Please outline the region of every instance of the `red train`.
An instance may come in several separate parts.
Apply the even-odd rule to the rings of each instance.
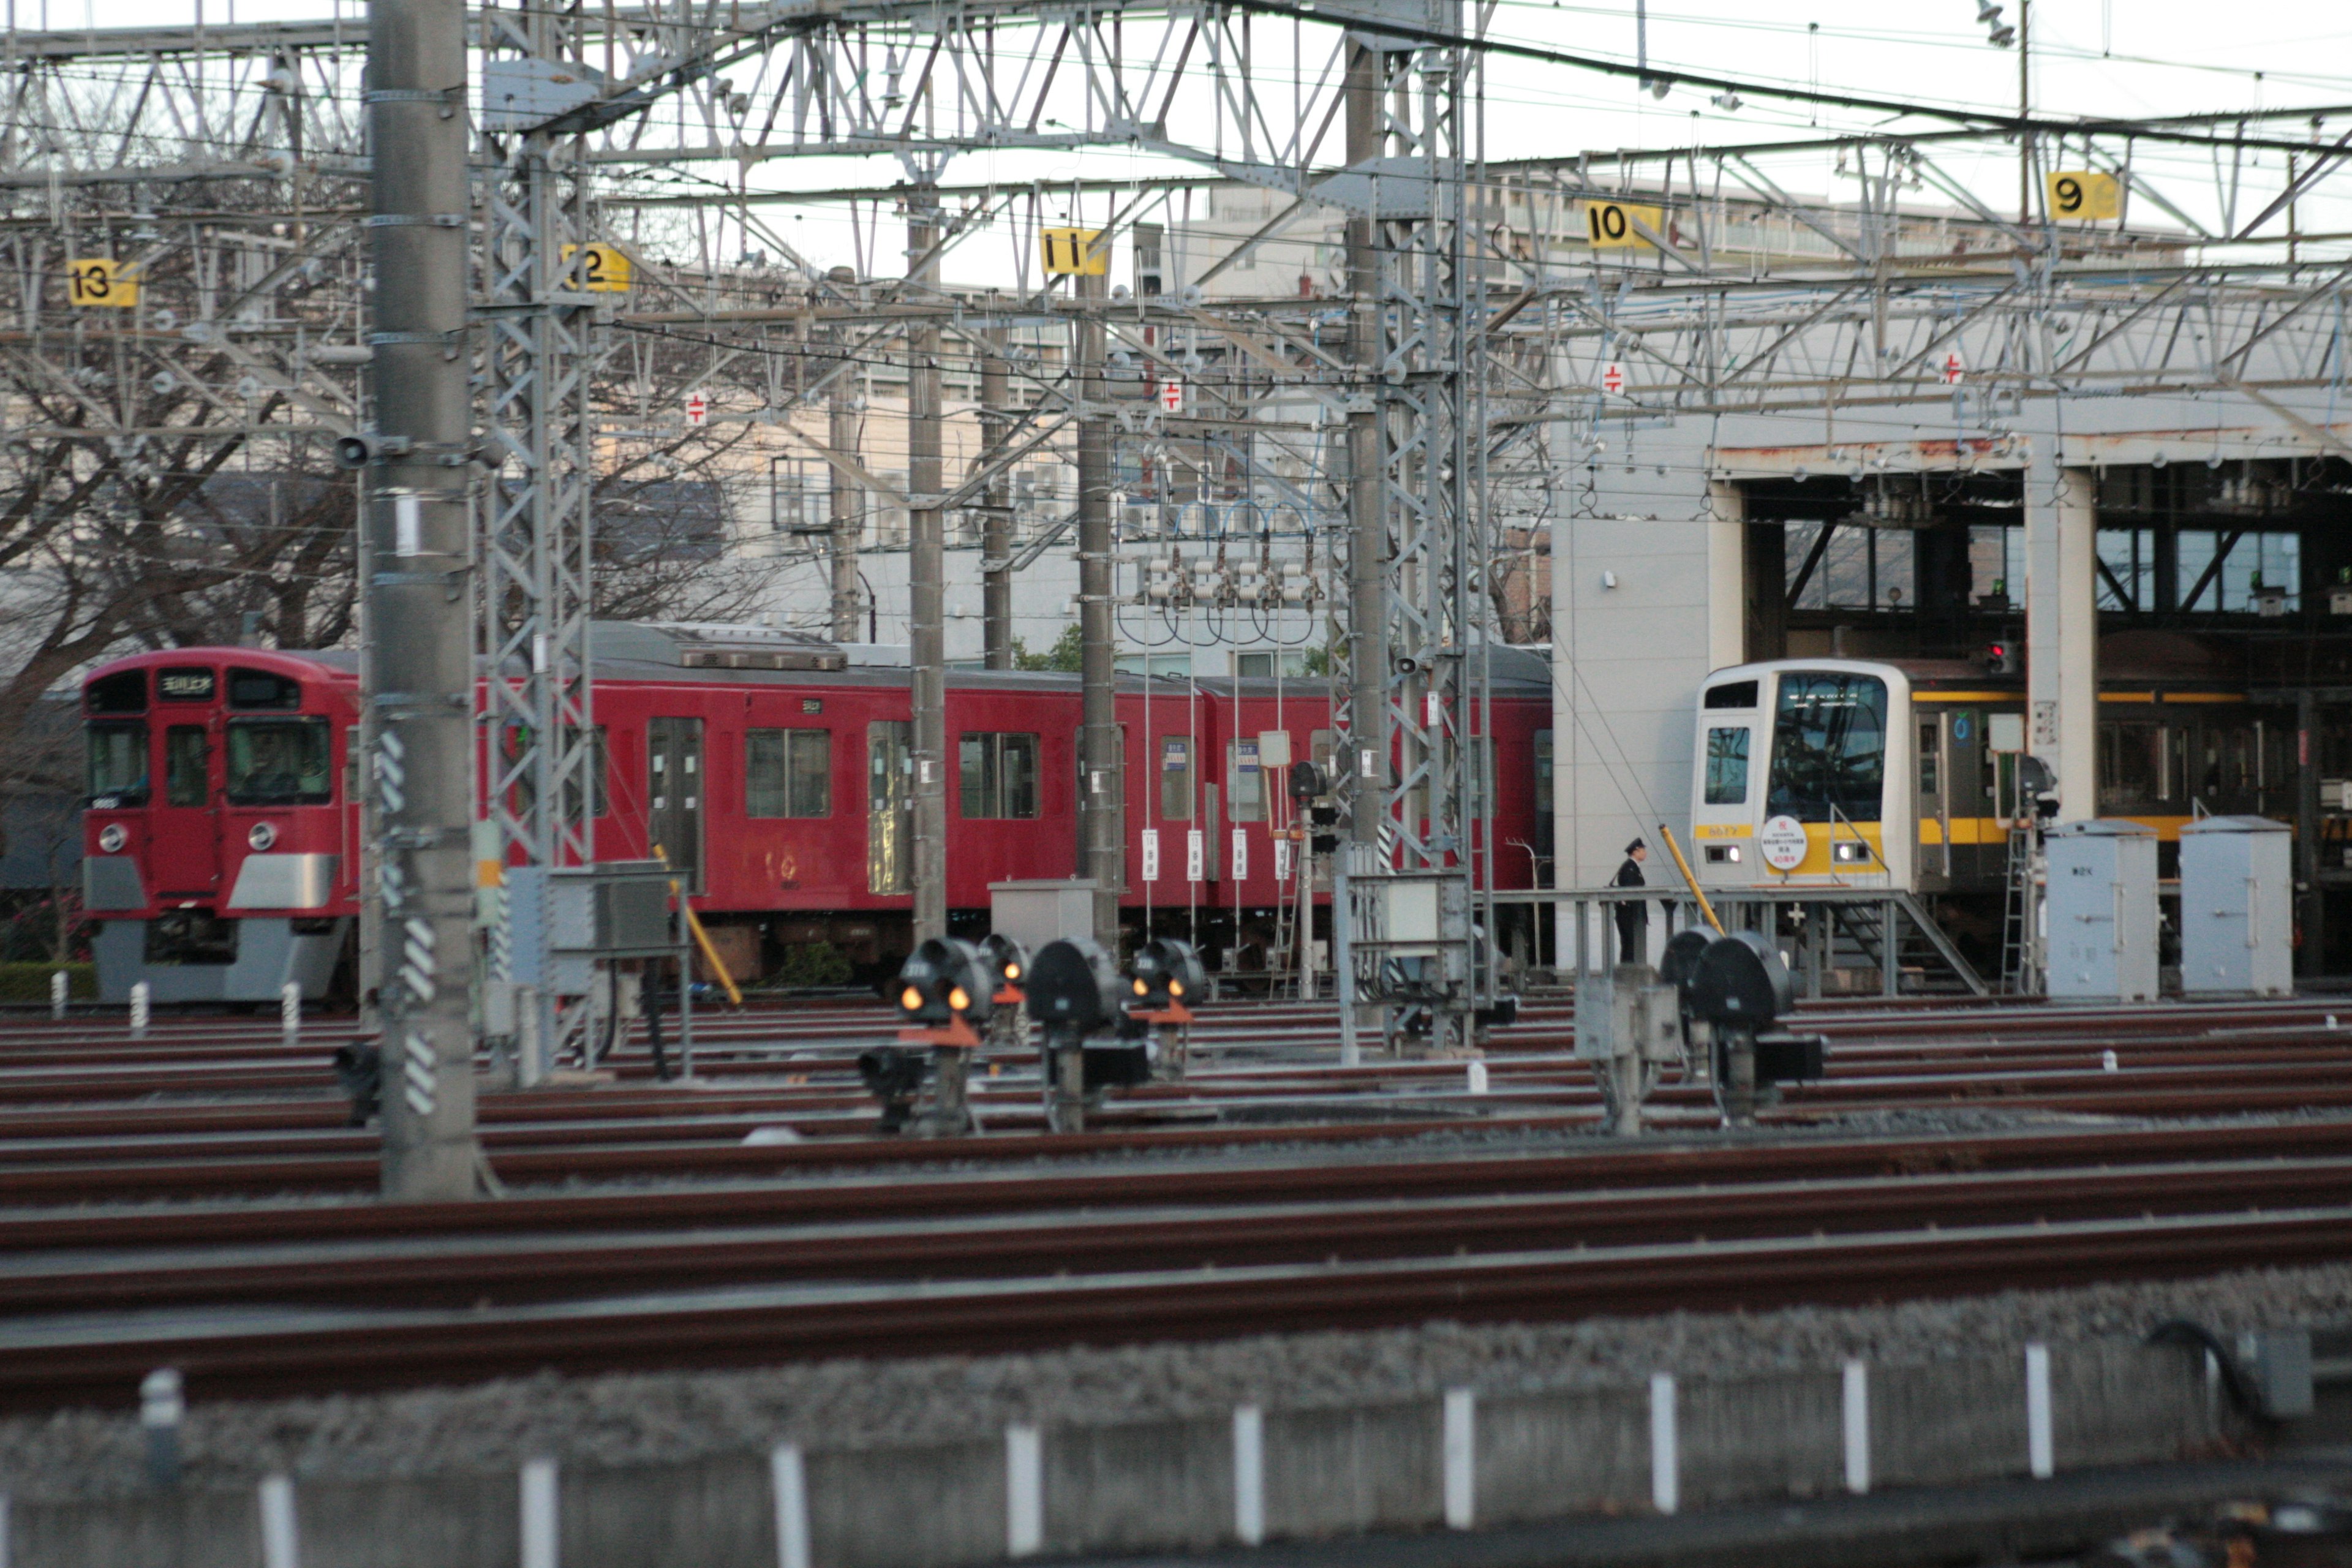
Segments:
[[[89,763],[85,886],[103,998],[119,1001],[142,978],[156,1002],[270,1002],[288,980],[323,996],[352,944],[360,867],[355,657],[219,647],[142,654],[97,668],[83,686]],[[657,842],[688,879],[695,907],[731,963],[756,977],[794,947],[826,942],[866,974],[883,973],[910,948],[912,772],[908,675],[903,667],[842,665],[839,649],[759,628],[599,625],[594,708],[602,752],[594,839],[600,858],[643,858]],[[1118,693],[1128,777],[1126,921],[1132,929],[1186,934],[1215,955],[1263,925],[1295,890],[1296,863],[1270,835],[1295,824],[1277,751],[1322,761],[1328,753],[1328,702],[1319,681],[1124,679]],[[984,931],[992,881],[1072,877],[1077,865],[1079,684],[1072,674],[955,670],[949,677],[949,901],[957,931]],[[1528,887],[1549,832],[1549,672],[1536,654],[1506,648],[1495,659],[1493,800],[1477,826],[1481,851],[1492,834],[1497,887]]]

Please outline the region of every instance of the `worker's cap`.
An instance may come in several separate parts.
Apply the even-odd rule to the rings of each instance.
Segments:
[[[1624,853],[1630,856],[1638,851],[1646,850],[1646,845],[1643,839],[1637,837],[1625,847]]]

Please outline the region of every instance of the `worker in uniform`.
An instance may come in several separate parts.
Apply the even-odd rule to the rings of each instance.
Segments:
[[[1643,962],[1643,942],[1647,911],[1642,900],[1628,900],[1617,904],[1615,911],[1620,963],[1630,963]],[[1620,888],[1636,888],[1647,886],[1642,867],[1648,854],[1644,840],[1637,837],[1625,847],[1626,858],[1610,885]]]

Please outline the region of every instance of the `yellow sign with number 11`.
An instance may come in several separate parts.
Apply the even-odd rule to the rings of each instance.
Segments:
[[[123,264],[108,258],[69,259],[68,266],[69,304],[75,308],[136,308],[139,296],[138,276]]]
[[[1110,247],[1103,242],[1102,231],[1078,228],[1050,228],[1041,231],[1044,269],[1047,275],[1103,276],[1108,274]]]

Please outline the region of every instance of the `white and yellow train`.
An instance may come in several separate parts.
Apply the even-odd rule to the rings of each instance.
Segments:
[[[1885,888],[1926,894],[1998,894],[2005,880],[2010,827],[2030,805],[2020,773],[2027,745],[2024,681],[1972,661],[1816,659],[1763,661],[1719,670],[1706,678],[1698,699],[1692,803],[1693,868],[1704,887]],[[2290,815],[2296,776],[2293,713],[2250,701],[2247,690],[2188,660],[2174,671],[2142,658],[2101,683],[2097,814],[2141,820],[2156,831],[2168,867],[2181,826],[2199,813]]]

